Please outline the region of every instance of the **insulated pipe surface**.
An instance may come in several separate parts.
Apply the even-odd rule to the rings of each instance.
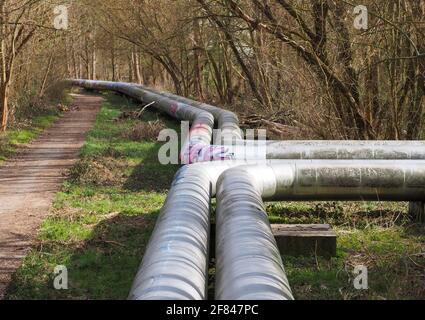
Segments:
[[[245,166],[243,170],[247,170],[259,181],[255,184],[262,187],[261,192],[264,199],[275,201],[304,201],[308,200],[317,201],[331,201],[335,200],[350,201],[425,201],[425,160],[372,160],[269,160],[264,162],[259,162],[255,165]],[[223,175],[232,174],[226,171]]]
[[[216,250],[216,300],[294,300],[293,296],[286,276],[281,257],[274,238],[263,201],[261,191],[264,187],[259,185],[255,178],[242,169],[237,168],[229,170],[220,177],[217,185]],[[268,178],[275,179],[272,173]]]
[[[189,105],[175,101],[162,95],[146,90],[129,83],[102,81],[80,80],[67,80],[66,82],[74,86],[78,86],[89,89],[104,90],[110,90],[122,93],[136,100],[147,104],[154,102],[154,106],[160,111],[167,114],[175,119],[189,121],[192,125],[188,140],[182,149],[181,157],[184,163],[191,163],[194,155],[191,149],[194,146],[209,146],[212,140],[212,135],[214,124],[214,117],[211,113]]]
[[[215,182],[220,174],[225,171],[220,179],[218,211],[224,220],[229,212],[233,218],[240,213],[239,206],[245,208],[247,215],[241,215],[240,233],[234,233],[239,224],[230,223],[228,232],[220,233],[224,237],[222,250],[232,254],[219,253],[231,262],[221,264],[217,272],[221,285],[233,285],[233,291],[217,289],[217,298],[241,295],[245,299],[293,299],[280,258],[276,258],[276,248],[261,198],[272,200],[357,200],[424,201],[425,165],[424,161],[287,161],[267,162],[261,165],[245,167],[227,171],[227,168],[247,163],[221,162],[184,168],[178,173],[162,210],[129,298],[134,299],[205,299],[207,278],[210,198],[215,192]],[[236,149],[225,150],[226,146],[210,146],[214,117],[221,123],[227,123],[229,136],[234,136],[233,116],[220,121],[218,108],[202,104],[177,96],[161,94],[138,87],[132,84],[101,81],[72,80],[70,84],[92,89],[118,91],[144,103],[154,102],[157,109],[177,119],[190,121],[192,125],[190,139],[184,148],[194,160],[217,160],[209,155],[219,153],[221,159],[260,159],[271,158],[306,159],[424,159],[424,142],[380,141],[376,142],[362,141],[299,141],[283,142],[269,141],[265,143],[264,156],[252,152],[252,142],[236,140]],[[261,251],[251,244],[253,235],[265,249]],[[253,269],[246,268],[240,277],[236,276],[238,268],[246,267],[248,260]],[[235,241],[238,237],[245,244],[238,247]],[[251,261],[242,253],[251,252]],[[232,257],[242,252],[232,265]],[[237,249],[232,250],[227,247],[229,242]],[[240,157],[242,153],[251,152],[250,156]],[[223,191],[228,185],[232,185],[228,192]],[[248,270],[263,270],[256,274]],[[252,222],[257,226],[256,231],[252,227]],[[232,270],[233,265],[239,266]]]
[[[425,161],[401,160],[396,161],[384,160],[375,161],[361,160],[354,161],[338,160],[312,160],[308,161],[297,161],[290,164],[272,165],[271,169],[275,171],[277,182],[275,193],[266,199],[301,201],[309,200],[332,201],[336,200],[345,201],[359,200],[364,201],[420,201],[425,199]]]
[[[217,184],[216,263],[216,300],[287,300],[293,298],[278,249],[272,232],[262,198],[272,200],[365,200],[420,201],[425,199],[425,161],[271,161],[261,165],[251,165],[241,166],[225,171],[220,177]]]
[[[132,300],[201,300],[206,299],[206,287],[207,265],[210,218],[210,198],[211,194],[209,177],[203,170],[190,169],[185,167],[177,174],[157,222],[142,262],[133,284],[129,297]]]
[[[151,237],[141,265],[135,279],[129,296],[130,300],[200,300],[207,299],[207,290],[209,247],[210,217],[210,200],[215,191],[216,181],[222,172],[241,163],[229,162],[208,163],[182,167],[176,175]]]
[[[304,141],[290,142],[292,141],[251,141],[247,140],[238,142],[232,145],[203,146],[199,145],[199,156],[194,158],[194,162],[201,162],[212,161],[211,157],[209,158],[201,155],[208,154],[214,154],[207,150],[213,150],[220,151],[223,158],[230,160],[264,160],[268,159],[309,160],[319,159],[323,160],[327,159],[332,160],[352,160],[356,159],[373,160],[425,160],[425,142],[417,141],[396,142],[394,141],[372,141],[368,142],[360,141],[356,143],[340,141],[321,141],[314,145]]]
[[[220,131],[220,135],[217,137],[215,137],[215,141],[236,141],[242,139],[242,135],[241,130],[239,126],[239,120],[236,114],[230,111],[226,110],[207,104],[203,103],[190,99],[167,92],[162,91],[158,91],[139,85],[137,86],[146,90],[150,90],[157,93],[165,96],[180,102],[188,104],[211,113],[217,121]]]
[[[409,160],[425,160],[425,141],[330,141],[324,141],[308,142],[304,141],[286,142],[272,141],[267,143],[267,159],[274,159],[332,159],[344,160],[357,159],[388,160],[396,159]]]

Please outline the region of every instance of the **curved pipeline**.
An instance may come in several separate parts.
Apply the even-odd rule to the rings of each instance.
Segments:
[[[200,164],[184,167],[177,173],[159,217],[145,253],[142,263],[136,276],[128,299],[137,300],[202,300],[207,298],[208,261],[209,255],[210,209],[210,201],[215,192],[216,182],[221,173],[229,168],[239,164],[232,162],[219,162],[208,164]]]
[[[346,160],[355,159],[388,160],[395,159],[412,160],[425,159],[425,141],[257,141],[241,140],[241,132],[238,119],[234,113],[206,104],[165,92],[159,92],[136,84],[117,82],[81,80],[67,80],[70,85],[91,89],[116,91],[129,96],[136,100],[146,103],[155,102],[154,106],[160,111],[180,120],[190,121],[192,125],[189,138],[182,150],[182,156],[183,163],[189,163],[206,162],[218,160],[255,160],[278,159],[331,159]],[[218,121],[222,139],[216,140],[224,142],[232,141],[232,143],[215,146],[211,144],[214,119]]]
[[[187,104],[181,103],[153,92],[139,88],[132,84],[119,82],[80,80],[66,80],[70,85],[77,86],[88,89],[116,91],[126,95],[136,100],[147,104],[154,103],[154,107],[160,111],[167,114],[175,119],[189,121],[191,125],[189,136],[182,149],[181,156],[183,163],[191,163],[191,157],[194,157],[192,147],[197,146],[209,146],[212,140],[212,136],[214,124],[214,116],[210,113]]]
[[[210,199],[215,193],[216,182],[220,176],[218,188],[217,231],[217,299],[293,299],[261,198],[272,200],[361,200],[424,201],[425,163],[420,161],[378,161],[374,159],[425,159],[424,142],[376,141],[349,142],[345,141],[293,141],[289,142],[269,141],[264,144],[240,140],[236,114],[174,95],[161,93],[132,84],[101,81],[71,80],[69,84],[91,89],[118,91],[144,103],[154,102],[157,109],[177,119],[190,121],[192,125],[190,137],[182,151],[183,158],[189,157],[190,163],[217,160],[216,154],[220,154],[219,159],[250,159],[263,160],[267,158],[298,159],[371,159],[375,161],[271,161],[261,165],[240,167],[236,169],[226,170],[247,162],[224,162],[201,164],[185,167],[178,172],[161,213],[130,294],[130,299],[205,299],[207,281]],[[237,140],[234,146],[210,146],[215,117],[225,135]],[[264,153],[258,153],[258,145]]]
[[[255,183],[252,175],[247,173],[243,166],[226,171],[220,178],[217,187],[216,236],[216,281],[215,296],[217,300],[294,300],[283,266],[282,260],[273,235],[262,198],[262,187]]]
[[[131,299],[155,300],[172,299],[206,299],[210,210],[210,199],[216,192],[216,183],[218,179],[217,192],[218,205],[217,212],[217,299],[237,298],[229,295],[238,287],[238,281],[243,279],[243,269],[252,276],[249,266],[261,265],[254,278],[246,282],[254,284],[261,279],[261,285],[253,285],[257,294],[249,294],[245,289],[237,292],[247,292],[240,299],[273,299],[277,296],[283,299],[291,299],[290,291],[273,238],[261,198],[274,200],[281,199],[313,199],[332,198],[337,195],[352,199],[382,200],[393,196],[398,200],[418,200],[424,198],[425,174],[425,162],[400,161],[395,164],[391,161],[381,161],[372,165],[368,161],[356,162],[335,161],[331,162],[319,161],[269,161],[267,165],[240,166],[248,163],[228,161],[185,166],[177,174],[159,217],[129,297]],[[267,254],[268,259],[260,259],[254,263],[237,263],[234,254],[253,256],[257,249],[257,255]],[[398,183],[392,185],[388,190],[382,186],[393,174],[397,177],[405,176],[405,180],[397,179]],[[221,278],[225,269],[239,265],[231,270],[234,276]],[[337,179],[342,171],[348,173],[345,178]],[[219,289],[226,283],[234,289]],[[264,286],[264,295],[258,296]],[[361,179],[351,180],[357,175]],[[351,181],[361,181],[356,184],[347,181]],[[305,195],[306,191],[315,195]],[[245,240],[235,237],[245,236]],[[229,243],[234,246],[230,250]],[[225,296],[218,292],[226,292]],[[228,257],[221,261],[222,256]],[[272,290],[272,294],[266,290]]]
[[[281,258],[273,236],[264,204],[262,199],[276,200],[368,200],[411,201],[423,201],[425,197],[425,161],[419,161],[337,161],[274,161],[264,165],[240,166],[226,171],[220,176],[217,186],[216,275],[216,300],[284,300],[293,299],[289,284],[285,274]]]
[[[223,141],[231,142],[243,139],[242,138],[241,130],[239,126],[239,120],[236,114],[230,111],[226,110],[204,103],[203,103],[164,91],[157,91],[140,85],[136,85],[146,90],[149,90],[157,93],[167,97],[174,100],[196,107],[200,109],[208,112],[212,114],[216,120],[220,131],[220,136],[215,138],[214,140],[220,142],[225,142]]]

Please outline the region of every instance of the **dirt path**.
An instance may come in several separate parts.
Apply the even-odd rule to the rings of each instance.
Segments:
[[[102,102],[102,98],[92,96],[74,95],[76,110],[69,112],[55,124],[47,130],[27,148],[20,153],[15,159],[8,161],[0,167],[0,299],[2,299],[12,276],[31,247],[32,242],[40,225],[49,213],[54,195],[59,190],[66,176],[66,172],[78,160],[79,150],[83,146],[87,133],[92,127]]]

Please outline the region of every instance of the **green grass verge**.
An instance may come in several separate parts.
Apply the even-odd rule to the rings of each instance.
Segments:
[[[407,204],[397,203],[271,203],[268,208],[272,222],[279,223],[300,224],[331,224],[338,235],[337,256],[331,260],[318,257],[283,257],[285,267],[296,299],[321,300],[321,299],[344,300],[358,299],[367,300],[396,299],[425,299],[425,226],[411,224],[408,217]],[[354,286],[354,270],[356,266],[366,266],[368,271],[368,290],[356,290]]]
[[[72,170],[70,177],[56,198],[54,214],[44,223],[38,236],[38,245],[30,253],[16,274],[8,295],[8,299],[122,299],[126,298],[174,174],[178,166],[161,166],[156,159],[160,144],[150,141],[136,141],[127,137],[124,133],[138,126],[139,120],[112,121],[123,111],[134,110],[137,106],[116,95],[106,95],[106,101],[81,153],[82,159]],[[406,216],[407,208],[405,204],[357,203],[277,203],[267,205],[272,223],[330,223],[338,234],[338,256],[330,260],[314,257],[283,257],[285,266],[291,286],[297,299],[402,299],[425,298],[425,227],[411,225]],[[355,265],[366,265],[369,271],[369,290],[362,291],[355,290],[353,284],[354,277],[353,273]],[[69,290],[59,291],[53,289],[54,268],[58,265],[67,265],[69,273]],[[158,116],[154,113],[146,112],[145,120],[156,120]],[[175,122],[161,118],[167,126],[176,128]],[[209,272],[214,280],[213,267]]]

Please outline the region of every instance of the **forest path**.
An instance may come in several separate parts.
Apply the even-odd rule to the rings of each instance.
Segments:
[[[21,264],[31,246],[41,224],[48,215],[55,195],[60,189],[62,184],[66,177],[66,172],[78,161],[80,149],[84,144],[88,132],[94,125],[97,113],[100,109],[103,100],[101,97],[81,95],[74,95],[74,110],[67,113],[14,158],[8,161],[0,167],[0,299],[4,298],[7,287],[15,271]]]

